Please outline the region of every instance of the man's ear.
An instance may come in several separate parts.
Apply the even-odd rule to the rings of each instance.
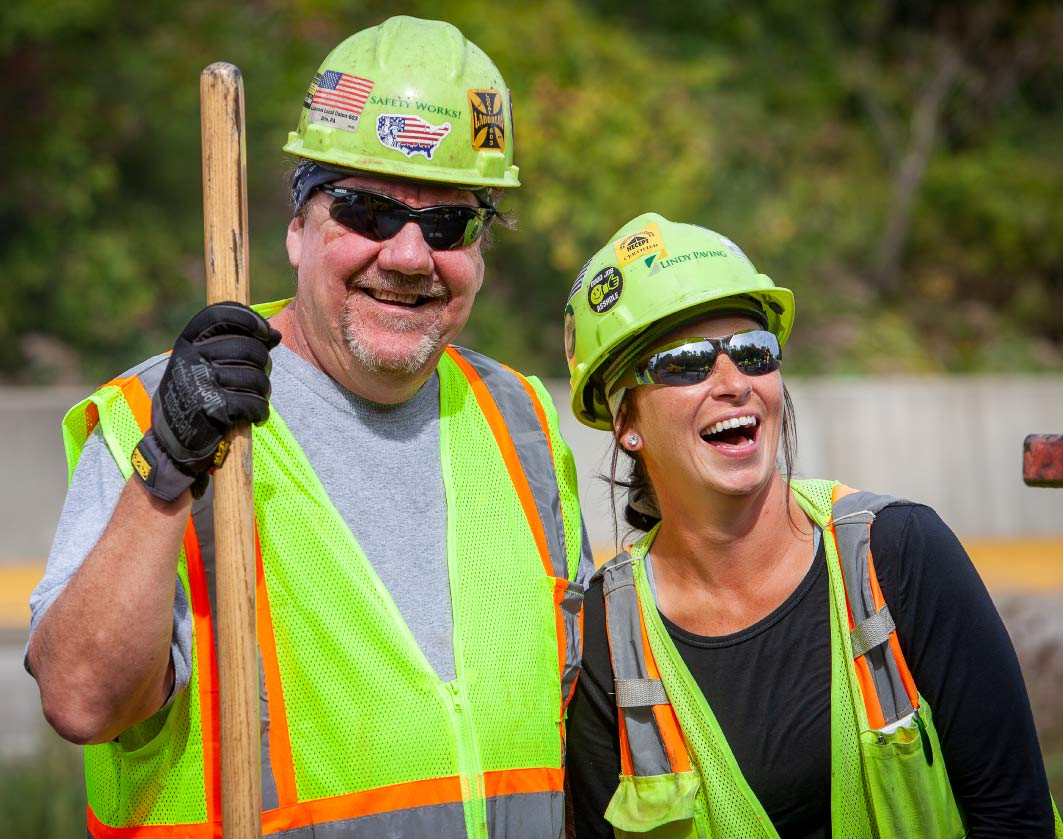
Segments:
[[[286,238],[286,246],[289,258],[289,262],[294,269],[298,270],[300,263],[304,229],[304,219],[301,213],[293,217],[288,227]]]

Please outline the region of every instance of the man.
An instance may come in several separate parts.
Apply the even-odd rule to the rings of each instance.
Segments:
[[[301,158],[292,180],[295,214],[286,238],[298,285],[293,300],[250,310],[232,303],[208,307],[191,320],[170,354],[147,361],[73,408],[63,425],[74,476],[44,579],[35,592],[27,666],[39,682],[46,717],[63,737],[86,744],[90,832],[93,837],[132,836],[141,825],[160,825],[160,836],[219,836],[220,786],[209,470],[224,430],[239,420],[254,422],[264,835],[345,837],[380,836],[557,837],[562,831],[563,714],[579,668],[581,585],[571,581],[589,571],[570,453],[558,434],[556,414],[543,385],[450,342],[464,326],[483,277],[482,245],[498,189],[518,186],[507,89],[491,60],[450,25],[395,17],[344,41],[321,64],[285,150]]]

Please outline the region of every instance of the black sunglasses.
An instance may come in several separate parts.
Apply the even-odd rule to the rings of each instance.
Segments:
[[[775,335],[765,330],[751,330],[736,333],[720,338],[688,337],[674,344],[659,348],[634,367],[636,384],[653,384],[683,386],[702,382],[709,376],[720,353],[726,354],[743,374],[753,376],[763,375],[779,369],[781,359],[780,345]]]
[[[491,206],[444,205],[415,209],[394,198],[367,190],[326,185],[317,188],[333,198],[329,211],[333,219],[353,231],[374,241],[382,241],[393,237],[410,221],[416,222],[426,243],[434,250],[448,250],[467,246],[480,237],[489,221],[498,212]]]

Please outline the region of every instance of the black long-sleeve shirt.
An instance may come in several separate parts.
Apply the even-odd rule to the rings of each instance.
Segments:
[[[897,626],[898,637],[917,686],[931,709],[954,793],[966,817],[970,839],[1052,839],[1053,823],[1049,792],[1026,690],[1014,649],[990,597],[958,540],[931,508],[907,503],[884,508],[871,528],[871,548],[882,591]],[[822,545],[807,575],[782,605],[752,626],[726,637],[692,635],[664,618],[665,627],[714,712],[742,772],[783,839],[823,839],[830,836],[830,662],[828,582]],[[594,583],[585,600],[583,672],[569,710],[567,762],[578,839],[613,836],[602,815],[615,789],[620,769],[617,722],[600,580]]]

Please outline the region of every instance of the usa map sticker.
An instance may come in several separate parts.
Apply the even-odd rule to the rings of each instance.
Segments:
[[[328,70],[323,73],[316,74],[304,100],[304,104],[309,110],[308,122],[331,126],[353,132],[358,128],[360,116],[375,82],[370,80],[336,71]]]
[[[468,90],[468,97],[472,127],[471,140],[474,150],[494,150],[503,151],[505,147],[505,116],[502,109],[503,101],[500,91],[491,89]]]
[[[416,115],[388,114],[378,115],[376,128],[378,139],[385,147],[402,152],[409,158],[416,154],[423,154],[429,161],[443,139],[449,134],[451,127],[449,122],[435,127]]]

